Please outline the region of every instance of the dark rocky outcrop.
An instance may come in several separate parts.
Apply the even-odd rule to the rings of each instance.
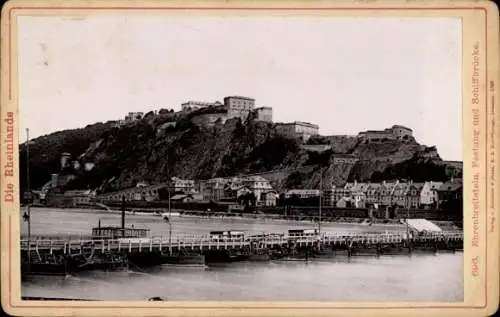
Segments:
[[[271,123],[250,120],[244,123],[237,119],[231,119],[222,124],[217,124],[213,127],[202,127],[194,125],[189,119],[189,115],[175,114],[166,112],[153,118],[145,119],[117,128],[110,122],[93,124],[81,129],[61,131],[34,139],[30,145],[30,171],[33,188],[39,188],[50,180],[51,174],[61,172],[60,164],[61,152],[72,153],[72,160],[78,160],[82,167],[85,162],[92,162],[96,165],[90,170],[68,170],[64,172],[76,174],[77,179],[68,184],[68,188],[101,188],[106,191],[130,187],[141,181],[153,183],[163,182],[171,176],[193,179],[203,179],[263,172],[282,169],[288,169],[272,179],[277,188],[316,188],[322,179],[324,184],[333,183],[339,185],[349,180],[366,181],[399,178],[409,178],[416,181],[427,180],[439,180],[461,176],[461,170],[442,161],[435,148],[421,145],[414,140],[388,140],[375,143],[365,143],[353,137],[334,136],[313,138],[309,144],[330,144],[329,150],[320,153],[306,151],[298,141],[276,136]],[[25,145],[20,146],[21,190],[25,184],[26,157]],[[333,156],[338,153],[351,154],[359,160],[354,163],[334,163]],[[177,123],[160,134],[156,133],[160,126],[175,117]],[[294,168],[311,167],[294,173]]]

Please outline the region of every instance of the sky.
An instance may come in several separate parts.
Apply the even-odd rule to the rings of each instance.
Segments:
[[[145,111],[164,108],[180,109],[180,104],[188,100],[216,101],[232,94],[256,98],[256,106],[272,106],[274,122],[304,121],[319,124],[321,135],[354,134],[369,129],[382,129],[398,124],[412,128],[419,144],[435,145],[444,160],[462,160],[461,20],[452,18],[362,18],[294,16],[266,16],[112,15],[101,14],[78,17],[20,16],[18,23],[20,141],[25,142],[27,127],[32,138],[64,129],[83,127],[89,124],[123,118],[128,111]]]

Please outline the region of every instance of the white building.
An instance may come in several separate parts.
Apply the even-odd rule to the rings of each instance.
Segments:
[[[252,191],[256,198],[256,205],[267,205],[266,199],[268,193],[274,192],[273,188],[268,180],[260,176],[250,176],[242,179],[242,184],[250,190]]]
[[[318,189],[291,189],[293,190],[288,190],[285,194],[285,198],[290,198],[294,196],[303,199],[315,197],[319,197],[320,195],[320,190]]]
[[[423,187],[420,193],[420,205],[422,205],[425,209],[425,207],[429,207],[438,203],[439,199],[438,194],[438,190],[443,184],[443,182],[439,182],[429,181],[424,183]]]
[[[182,192],[186,194],[194,192],[195,188],[195,181],[193,180],[181,179],[177,177],[172,177],[171,180],[171,190],[174,192]]]
[[[387,128],[383,130],[371,130],[360,132],[357,137],[359,138],[370,141],[393,140],[398,139],[402,139],[406,137],[412,137],[413,133],[412,129],[406,127],[401,125],[394,125],[390,128]]]
[[[129,112],[128,115],[125,116],[125,122],[129,123],[132,122],[142,119],[142,118],[144,114],[143,112]]]
[[[298,138],[304,140],[302,141],[307,141],[310,137],[319,134],[319,126],[317,125],[305,122],[296,121],[289,123],[280,123],[276,124],[275,129],[277,134],[284,137],[289,138]]]
[[[271,122],[273,121],[272,108],[270,107],[260,107],[255,109],[256,115],[256,120],[260,121]]]
[[[228,119],[239,117],[242,121],[246,120],[250,112],[254,110],[255,104],[255,99],[247,97],[237,96],[229,96],[224,98],[224,106],[227,111],[227,115]]]

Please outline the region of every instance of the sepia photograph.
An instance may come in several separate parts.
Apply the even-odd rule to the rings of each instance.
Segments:
[[[464,120],[464,56],[474,59],[474,51],[464,51],[464,23],[460,17],[403,15],[362,16],[225,11],[120,12],[90,10],[78,13],[62,11],[52,15],[23,14],[16,17],[17,134],[19,147],[12,146],[11,156],[19,159],[19,170],[10,169],[19,179],[19,188],[3,195],[3,200],[20,200],[15,219],[19,244],[20,294],[23,301],[175,301],[338,302],[406,302],[463,303],[467,269],[464,262],[464,222],[464,187],[473,192],[475,183],[464,184]],[[479,213],[471,213],[466,220],[479,227]],[[479,203],[480,195],[471,195],[469,204]],[[467,240],[481,239],[466,232]]]

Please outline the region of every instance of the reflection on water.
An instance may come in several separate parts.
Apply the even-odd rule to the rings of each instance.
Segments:
[[[207,271],[202,268],[162,267],[122,272],[83,272],[76,276],[60,277],[31,277],[22,282],[22,295],[34,297],[57,297],[108,300],[142,300],[157,296],[173,301],[180,300],[201,300],[310,301],[429,301],[452,302],[463,301],[463,253],[443,253],[439,254],[427,254],[372,257],[340,257],[304,262],[245,262],[211,265]],[[101,213],[75,212],[34,209],[32,231],[39,233],[89,233],[90,227],[96,224],[99,218],[107,220],[103,224],[119,224],[119,215]],[[250,219],[201,219],[176,217],[173,221],[178,231],[202,235],[213,229],[232,229],[246,231],[285,231],[292,226],[305,228],[313,225]],[[143,224],[152,230],[153,236],[162,234],[168,225],[153,216],[131,215],[127,217],[127,223]],[[355,226],[328,224],[322,227],[329,231],[366,230],[364,226]]]
[[[461,253],[451,254],[423,255],[411,256],[344,258],[326,261],[253,263],[245,262],[211,265],[208,271],[201,268],[157,267],[138,272],[84,272],[76,276],[62,277],[32,277],[23,282],[22,287],[23,296],[44,297],[63,297],[108,300],[141,300],[151,297],[158,296],[171,300],[255,300],[296,301],[300,300],[321,301],[446,301],[450,302],[463,300],[463,261]]]

